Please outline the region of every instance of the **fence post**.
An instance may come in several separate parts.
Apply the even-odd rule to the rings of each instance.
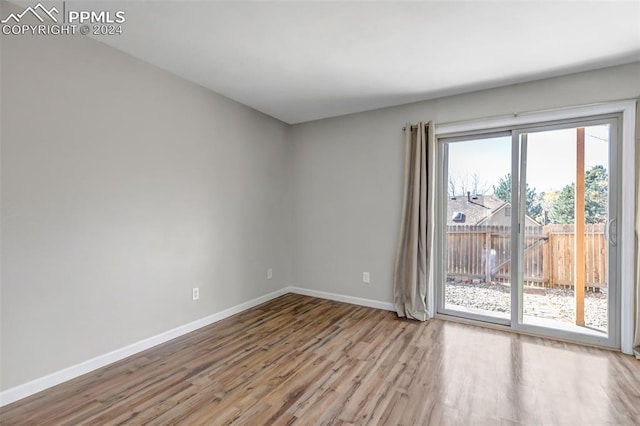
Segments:
[[[492,238],[490,226],[486,226],[485,229],[485,282],[489,284],[492,280],[492,269],[491,260]]]
[[[547,239],[543,245],[542,250],[542,257],[543,287],[551,287],[551,282],[550,278],[551,272],[550,265],[551,267],[551,242],[549,237],[548,226],[543,226],[542,231],[542,237]]]

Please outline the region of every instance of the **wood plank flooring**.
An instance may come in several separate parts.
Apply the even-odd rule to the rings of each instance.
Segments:
[[[180,424],[265,424],[269,425],[356,424],[406,425],[421,424],[499,425],[529,424],[577,425],[640,424],[640,363],[631,357],[613,352],[439,320],[422,323],[398,319],[394,313],[303,296],[288,294],[272,301],[0,409],[1,425],[26,424],[32,425],[63,424],[86,425],[144,424],[155,425]]]

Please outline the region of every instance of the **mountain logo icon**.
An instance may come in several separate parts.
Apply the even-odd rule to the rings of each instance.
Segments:
[[[58,22],[56,17],[53,15],[59,13],[58,9],[54,7],[48,9],[41,4],[43,3],[39,3],[33,7],[29,6],[22,12],[18,14],[11,13],[4,19],[0,21],[2,24],[6,24],[12,21],[15,23],[19,23],[20,21],[25,15],[30,14],[36,17],[41,23],[45,22],[45,18],[47,17],[56,23]]]

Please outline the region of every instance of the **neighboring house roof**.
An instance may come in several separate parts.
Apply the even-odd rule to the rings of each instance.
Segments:
[[[506,208],[510,208],[510,203],[504,202],[494,195],[483,195],[471,196],[465,195],[463,196],[449,197],[447,207],[447,225],[458,225],[462,224],[473,225],[479,225],[488,221],[493,216],[502,211]],[[453,220],[455,213],[461,213],[465,215],[464,222],[457,222]],[[526,226],[538,226],[539,224],[526,215]]]
[[[449,197],[447,207],[447,225],[466,224],[471,225],[475,225],[492,215],[492,212],[507,204],[503,201],[493,195],[480,195],[468,197],[466,194],[461,196]],[[464,222],[454,222],[453,217],[456,212],[464,213],[465,217]]]

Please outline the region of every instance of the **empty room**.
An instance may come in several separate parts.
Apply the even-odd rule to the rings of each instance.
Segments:
[[[640,1],[94,1],[0,0],[0,425],[637,425],[640,421],[640,107]]]

